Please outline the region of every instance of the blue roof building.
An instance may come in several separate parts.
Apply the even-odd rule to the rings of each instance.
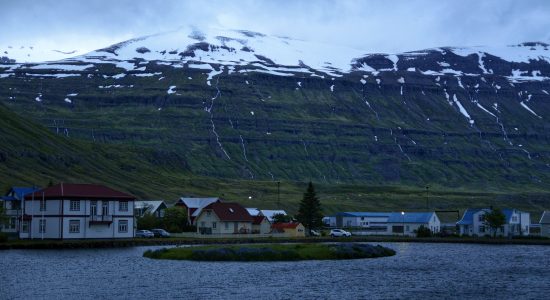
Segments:
[[[341,212],[333,215],[323,218],[323,222],[330,227],[335,227],[354,228],[354,234],[361,235],[415,235],[418,228],[422,225],[428,228],[435,233],[440,232],[440,220],[434,212],[345,212]]]

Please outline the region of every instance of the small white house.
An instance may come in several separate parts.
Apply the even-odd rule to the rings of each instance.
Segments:
[[[401,212],[399,213],[392,213],[387,221],[388,229],[389,230],[388,234],[397,235],[415,236],[418,229],[422,226],[429,228],[432,233],[439,233],[441,229],[441,223],[436,213],[434,212]]]
[[[196,217],[200,214],[202,209],[207,206],[213,203],[222,202],[222,199],[217,197],[200,198],[194,197],[181,197],[175,204],[175,206],[179,206],[184,208],[187,212],[188,224],[190,225],[194,224]]]
[[[166,203],[164,201],[160,200],[149,200],[147,201],[135,201],[135,207],[134,205],[135,215],[137,217],[141,217],[145,215],[146,214],[151,214],[156,217],[159,218],[163,218],[164,216],[164,212],[167,207]]]
[[[5,196],[0,197],[0,204],[4,209],[5,217],[7,218],[7,222],[4,225],[0,224],[0,232],[3,232],[17,234],[21,231],[22,224],[21,219],[22,209],[24,201],[24,196],[35,191],[40,188],[26,187],[11,187]]]
[[[479,209],[467,209],[462,218],[457,224],[459,228],[459,234],[465,236],[479,236],[492,235],[493,233],[489,227],[484,223],[484,215],[492,210],[488,208],[481,208]],[[528,213],[513,209],[503,209],[502,211],[505,216],[505,223],[502,227],[497,229],[496,234],[498,236],[525,236],[529,235],[530,221],[530,214]]]
[[[22,228],[18,236],[23,239],[77,239],[100,238],[130,238],[134,236],[134,196],[100,185],[90,184],[66,184],[62,183],[25,195],[23,205]]]

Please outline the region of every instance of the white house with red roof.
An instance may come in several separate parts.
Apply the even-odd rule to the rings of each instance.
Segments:
[[[254,220],[247,210],[241,205],[237,203],[225,202],[214,202],[201,209],[200,213],[195,220],[194,224],[196,225],[198,234],[234,234],[239,233],[244,234],[251,233]]]
[[[130,238],[134,236],[134,196],[101,185],[91,184],[74,184],[62,183],[25,195],[23,205],[23,230],[19,233],[21,239],[77,239],[100,238]]]

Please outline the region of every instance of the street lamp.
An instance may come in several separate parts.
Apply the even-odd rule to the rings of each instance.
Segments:
[[[402,234],[404,237],[405,233],[404,218],[405,212],[403,211],[401,212],[402,218]]]

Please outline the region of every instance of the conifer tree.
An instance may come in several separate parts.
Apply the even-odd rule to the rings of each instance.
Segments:
[[[308,231],[318,228],[322,226],[322,221],[323,215],[321,209],[321,204],[319,200],[316,195],[312,182],[309,182],[308,187],[306,191],[300,204],[298,213],[296,217],[299,222],[301,222]]]

